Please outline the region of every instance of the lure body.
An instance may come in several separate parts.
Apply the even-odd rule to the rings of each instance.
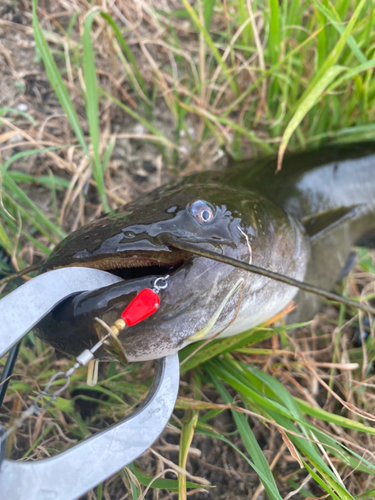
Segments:
[[[162,187],[73,233],[56,247],[42,270],[65,266],[88,266],[112,271],[124,278],[125,282],[94,292],[84,293],[66,301],[49,315],[38,328],[38,334],[45,340],[65,352],[75,354],[97,340],[92,326],[93,317],[99,315],[109,325],[142,289],[151,287],[156,277],[170,274],[168,288],[160,292],[161,306],[154,315],[120,334],[119,338],[129,360],[153,359],[174,352],[193,340],[205,337],[237,334],[268,320],[280,312],[293,298],[299,305],[288,321],[310,320],[320,306],[319,298],[311,295],[307,297],[290,286],[197,256],[193,256],[172,248],[173,241],[187,241],[229,256],[329,289],[343,268],[354,243],[375,246],[375,144],[356,144],[322,149],[318,151],[286,156],[281,173],[275,174],[276,160],[271,158],[231,164],[226,173],[206,172],[187,177]]]

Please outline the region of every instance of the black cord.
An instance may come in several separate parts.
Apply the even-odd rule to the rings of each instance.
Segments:
[[[0,408],[2,404],[9,382],[20,348],[21,342],[19,342],[10,350],[0,381]]]
[[[0,406],[1,408],[4,399],[9,382],[11,376],[13,371],[14,367],[19,351],[21,342],[18,342],[10,351],[0,379]],[[4,263],[4,266],[0,269],[0,274],[1,284],[5,283],[14,279],[16,279],[16,285],[19,286],[24,282],[20,279],[20,275],[25,272],[16,272],[12,264],[11,258],[7,251],[0,246],[0,261]],[[4,272],[10,273],[9,275],[4,277]],[[0,458],[1,456],[1,447],[0,449]]]
[[[164,238],[164,240],[169,247],[175,248],[211,259],[220,262],[228,264],[246,271],[255,273],[298,288],[305,291],[318,295],[337,303],[341,303],[350,307],[353,307],[375,316],[375,308],[367,305],[358,301],[358,302],[325,290],[311,284],[294,279],[289,277],[236,259],[186,242]]]
[[[0,441],[0,468],[5,457],[6,447],[6,440],[4,441]],[[6,432],[4,428],[0,425],[0,438],[2,437],[5,432]]]

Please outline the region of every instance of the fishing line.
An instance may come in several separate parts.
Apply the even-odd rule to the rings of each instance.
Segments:
[[[353,300],[348,299],[305,282],[294,279],[278,273],[233,258],[228,256],[216,253],[216,252],[201,248],[193,244],[189,243],[166,239],[165,242],[170,247],[175,248],[197,255],[242,269],[246,271],[255,273],[286,284],[293,286],[310,293],[318,295],[335,302],[341,303],[349,307],[354,307],[374,316],[375,314],[375,308]]]

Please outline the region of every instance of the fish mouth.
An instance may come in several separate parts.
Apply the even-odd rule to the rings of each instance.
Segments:
[[[156,277],[168,275],[172,275],[188,261],[192,259],[192,254],[176,249],[171,249],[170,252],[151,252],[147,252],[146,256],[143,251],[132,255],[118,255],[106,256],[95,260],[76,262],[68,265],[71,267],[88,267],[94,269],[103,270],[119,277],[126,281],[147,277]]]

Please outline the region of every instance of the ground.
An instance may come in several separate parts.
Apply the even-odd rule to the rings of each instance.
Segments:
[[[102,160],[110,152],[104,177],[106,199],[110,209],[114,209],[176,176],[196,171],[225,168],[228,156],[241,150],[244,156],[252,156],[256,147],[248,136],[238,136],[231,123],[216,122],[216,115],[208,125],[203,112],[192,112],[194,106],[206,101],[205,111],[212,112],[209,86],[191,100],[187,98],[190,82],[181,68],[192,64],[209,73],[214,58],[208,57],[207,68],[202,68],[201,40],[186,17],[173,18],[170,27],[180,45],[167,45],[160,13],[182,10],[181,2],[121,2],[105,5],[123,31],[153,102],[152,125],[155,130],[148,128],[147,113],[137,99],[137,92],[129,82],[134,69],[123,71],[112,32],[100,17],[93,33],[98,81],[106,91],[132,111],[133,115],[107,99],[100,102],[100,141],[98,148]],[[31,2],[24,1],[0,2],[0,106],[2,110],[0,136],[0,160],[3,165],[17,154],[36,149],[36,153],[20,157],[9,166],[9,171],[43,179],[37,183],[25,177],[12,177],[35,205],[57,229],[55,233],[31,221],[19,195],[4,183],[3,205],[15,218],[9,219],[3,209],[2,216],[13,251],[11,261],[16,268],[40,262],[61,238],[101,214],[104,208],[90,164],[52,87],[33,36]],[[243,361],[275,377],[292,395],[317,405],[329,414],[343,416],[371,426],[375,400],[372,394],[374,379],[371,357],[373,348],[353,344],[359,318],[331,305],[326,305],[312,323],[287,337],[286,332],[258,342],[254,351],[239,348],[231,355],[236,362]],[[269,498],[250,464],[227,442],[208,435],[208,430],[228,439],[246,455],[248,450],[232,412],[214,406],[224,404],[224,399],[211,385],[204,367],[183,374],[180,396],[171,422],[153,448],[137,461],[136,467],[150,477],[176,478],[181,429],[194,412],[193,401],[207,403],[208,407],[200,412],[200,419],[211,409],[218,413],[206,422],[202,418],[192,440],[186,464],[188,480],[203,485],[188,493],[195,499],[261,500]],[[79,370],[66,394],[51,411],[32,419],[6,443],[11,458],[32,460],[46,458],[118,420],[146,393],[152,374],[152,362],[122,369],[115,363],[102,363],[98,386],[90,389],[85,384],[85,370]],[[87,84],[82,71],[81,34],[90,6],[84,2],[61,0],[57,2],[38,2],[38,18],[58,67],[61,71],[85,138],[88,142],[91,131],[82,91]],[[280,494],[285,499],[292,490],[294,500],[323,497],[324,491],[299,464],[294,446],[287,436],[255,414],[265,415],[265,410],[242,400],[232,387],[229,392],[233,402],[254,413],[246,414],[249,425],[274,474]],[[73,362],[31,336],[23,345],[0,416],[5,425],[30,404],[32,398],[56,370],[68,368]],[[308,421],[319,430],[323,430],[374,464],[375,435],[358,432],[354,426],[348,429],[312,415]],[[130,493],[137,481],[131,469],[118,474],[81,498],[115,500],[142,497],[140,492]],[[373,293],[375,254],[359,252],[361,266],[336,290],[351,296]],[[346,465],[335,455],[323,457],[338,473],[355,498],[373,488],[373,476],[352,463]],[[267,113],[259,95],[251,95],[230,118],[241,124],[247,108],[256,118],[255,133],[267,145],[280,142],[280,136],[267,136]],[[222,94],[217,106],[223,113],[232,102],[225,92],[231,86],[211,76],[212,88]],[[246,89],[247,80],[256,81],[255,54],[249,54],[249,73],[238,73],[238,84]],[[174,90],[184,96],[186,115],[179,116],[168,100]],[[145,499],[177,498],[172,489],[149,489]],[[220,9],[216,7],[213,12],[216,33],[222,34],[228,27]],[[224,51],[222,39],[217,36],[217,46]],[[260,38],[266,37],[260,20]],[[260,94],[264,97],[265,88],[260,84]],[[171,81],[182,86],[175,90]],[[182,116],[184,125],[176,126]],[[122,404],[115,399],[120,393]],[[127,21],[132,18],[137,28]],[[216,488],[204,488],[208,483]]]

